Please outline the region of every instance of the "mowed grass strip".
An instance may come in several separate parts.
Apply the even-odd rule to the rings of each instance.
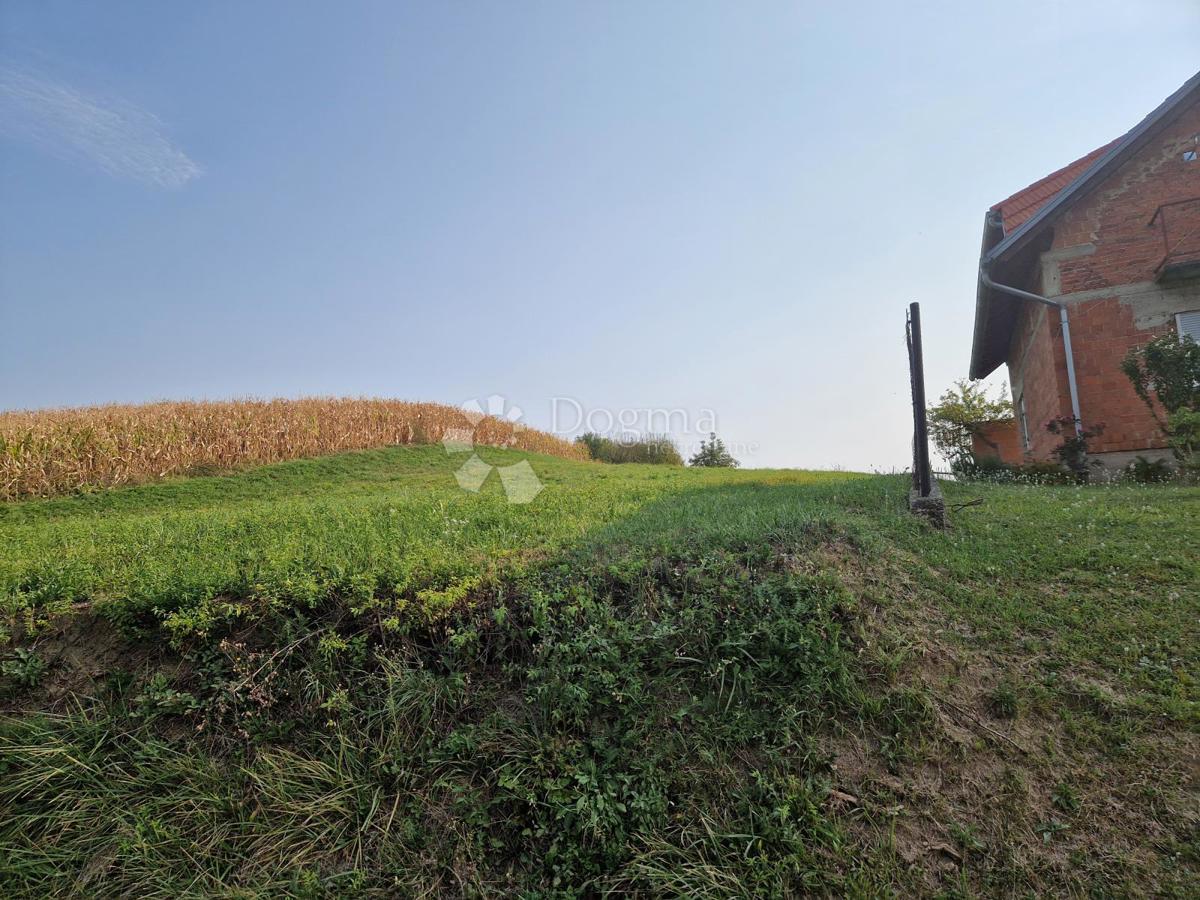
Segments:
[[[460,587],[511,564],[547,555],[602,523],[619,520],[661,496],[723,483],[746,483],[780,476],[690,472],[650,466],[613,467],[565,462],[554,457],[478,448],[482,459],[499,467],[528,459],[545,487],[532,504],[509,503],[494,473],[477,495],[460,489],[453,474],[466,455],[448,453],[440,446],[385,449],[274,465],[248,472],[136,487],[67,498],[0,505],[0,530],[8,551],[0,561],[0,594],[10,617],[24,609],[58,613],[86,601],[114,619],[133,619],[156,610],[163,615],[216,599],[311,604],[339,597],[378,598],[429,605],[452,600]],[[851,476],[797,472],[784,477],[796,484],[846,481]]]

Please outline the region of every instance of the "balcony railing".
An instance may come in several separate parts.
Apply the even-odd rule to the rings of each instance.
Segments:
[[[1161,230],[1164,254],[1154,271],[1155,279],[1159,281],[1180,279],[1200,275],[1200,196],[1159,205],[1149,223],[1150,227]]]

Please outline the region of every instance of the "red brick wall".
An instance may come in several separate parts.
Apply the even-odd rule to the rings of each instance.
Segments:
[[[1061,332],[1057,314],[1053,309],[1026,302],[1022,307],[1010,357],[1011,365],[1018,368],[1013,374],[1014,411],[1019,415],[1018,401],[1024,397],[1030,444],[1028,454],[1037,459],[1047,459],[1059,440],[1045,429],[1044,425],[1049,419],[1071,414],[1065,359],[1062,347]]]
[[[1072,336],[1080,407],[1085,426],[1104,424],[1104,433],[1090,443],[1090,449],[1096,452],[1165,447],[1165,441],[1157,423],[1120,368],[1122,360],[1131,347],[1144,343],[1156,334],[1168,330],[1170,325],[1143,331],[1135,326],[1133,308],[1117,299],[1101,299],[1074,305],[1070,310]]]
[[[998,457],[1003,462],[1014,465],[1022,463],[1024,455],[1016,420],[1006,420],[984,423],[973,436],[972,450],[976,460],[991,457]]]
[[[1055,226],[1053,251],[1092,243],[1096,252],[1060,262],[1060,293],[1066,294],[1152,281],[1155,268],[1165,254],[1162,229],[1148,224],[1158,207],[1165,203],[1200,196],[1200,162],[1187,162],[1182,159],[1185,149],[1200,150],[1194,140],[1200,132],[1200,103],[1185,112],[1081,202],[1066,211]],[[1175,220],[1171,223],[1176,238],[1181,236]]]
[[[1165,447],[1158,425],[1119,368],[1127,350],[1173,328],[1172,309],[1200,307],[1200,288],[1166,287],[1154,283],[1155,269],[1165,253],[1162,231],[1148,224],[1160,204],[1200,196],[1200,163],[1183,160],[1184,149],[1197,149],[1195,140],[1200,131],[1199,103],[1186,111],[1114,174],[1066,212],[1055,226],[1052,247],[1043,257],[1042,278],[1031,287],[1068,304],[1081,414],[1086,427],[1103,423],[1106,432],[1091,444],[1094,453]],[[1025,395],[1033,457],[1046,458],[1060,439],[1044,432],[1046,419],[1071,413],[1061,332],[1057,311],[1030,303],[1022,309],[1009,357],[1015,404],[1019,382]],[[1189,206],[1189,215],[1200,215],[1200,206]]]

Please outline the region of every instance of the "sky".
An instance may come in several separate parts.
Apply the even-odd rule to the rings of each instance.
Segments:
[[[583,428],[669,428],[686,451],[715,429],[745,465],[889,470],[907,466],[912,429],[902,322],[909,301],[922,303],[929,396],[967,374],[982,220],[988,206],[1126,131],[1200,68],[1200,5],[1193,0],[888,3],[727,2],[109,3],[3,0],[0,16],[0,410],[174,399],[323,395],[384,396],[455,403],[500,396],[531,425],[572,434]]]

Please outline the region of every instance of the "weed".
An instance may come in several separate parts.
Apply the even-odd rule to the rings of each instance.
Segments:
[[[195,696],[189,692],[177,690],[171,686],[168,677],[162,673],[155,673],[140,693],[133,698],[133,715],[149,719],[164,715],[183,715],[198,709],[199,705]]]
[[[1173,475],[1170,467],[1164,459],[1151,460],[1139,454],[1126,468],[1127,474],[1135,481],[1139,483],[1152,483],[1169,481]]]
[[[1002,682],[994,687],[987,695],[987,703],[989,711],[996,717],[1006,719],[1015,719],[1020,711],[1020,701],[1015,686],[1007,682]]]
[[[0,678],[6,679],[17,689],[30,690],[38,685],[46,668],[46,662],[33,650],[23,647],[14,647],[0,659]]]
[[[1037,824],[1034,829],[1035,833],[1039,835],[1043,843],[1049,844],[1055,836],[1070,829],[1070,826],[1057,820],[1051,819]]]
[[[962,849],[973,852],[984,852],[987,848],[987,844],[978,835],[973,826],[956,823],[952,823],[949,828],[951,836]]]
[[[1072,814],[1079,811],[1081,804],[1081,798],[1079,792],[1069,784],[1059,783],[1052,791],[1051,798],[1054,806],[1064,813]]]

